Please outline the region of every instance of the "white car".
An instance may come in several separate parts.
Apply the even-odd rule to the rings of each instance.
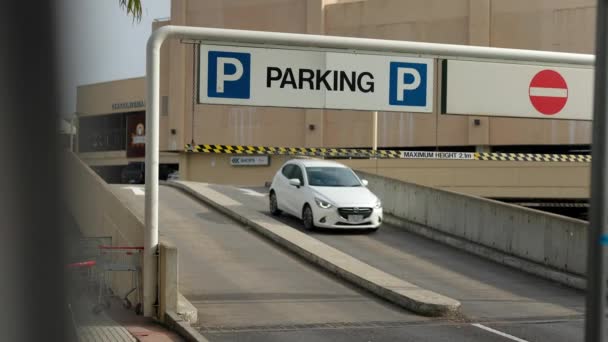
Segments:
[[[367,187],[367,181],[361,180],[350,168],[335,162],[319,160],[295,159],[284,164],[274,177],[270,189],[269,197],[271,215],[280,215],[283,211],[303,220],[304,226],[307,230],[317,227],[377,230],[383,221],[383,213],[381,201]]]

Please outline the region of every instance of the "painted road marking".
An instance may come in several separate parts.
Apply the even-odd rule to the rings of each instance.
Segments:
[[[521,342],[529,342],[527,341],[519,338],[505,333],[499,331],[483,325],[481,324],[471,324],[471,325],[495,334],[509,339],[514,341]]]
[[[261,193],[251,189],[246,189],[240,188],[241,191],[248,195],[256,197],[266,197],[266,194]]]
[[[129,189],[133,191],[134,195],[141,196],[145,195],[145,191],[144,189],[139,187],[130,186],[128,187],[123,187],[123,189]]]

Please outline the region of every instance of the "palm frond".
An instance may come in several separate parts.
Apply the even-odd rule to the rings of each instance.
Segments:
[[[128,15],[133,17],[133,21],[137,20],[137,22],[140,22],[142,17],[142,5],[141,0],[118,0],[120,8],[126,11],[127,15]]]

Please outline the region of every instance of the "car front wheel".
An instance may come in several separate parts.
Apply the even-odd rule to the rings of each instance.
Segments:
[[[312,210],[309,205],[305,205],[303,212],[302,219],[303,217],[304,228],[309,231],[314,229],[315,227],[314,223],[314,219]]]
[[[277,198],[276,194],[273,191],[270,195],[269,204],[270,212],[273,216],[277,216],[281,214],[281,210],[278,209],[278,205]]]

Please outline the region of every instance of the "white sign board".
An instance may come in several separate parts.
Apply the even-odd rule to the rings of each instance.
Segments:
[[[269,166],[269,156],[265,155],[260,156],[235,156],[230,158],[230,164],[233,166]]]
[[[475,153],[463,152],[445,152],[423,151],[401,151],[401,158],[408,159],[437,159],[460,160],[475,160]]]
[[[593,68],[576,68],[481,62],[475,61],[446,60],[443,66],[443,104],[442,113],[449,114],[519,117],[549,119],[592,120],[593,80]]]
[[[261,48],[202,45],[200,49],[199,80],[199,103],[306,108],[420,112],[433,112],[434,59],[312,51]]]

